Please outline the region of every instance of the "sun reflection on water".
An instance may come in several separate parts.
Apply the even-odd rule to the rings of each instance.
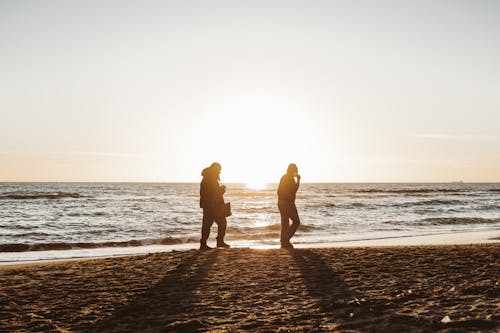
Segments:
[[[264,182],[260,182],[256,181],[254,182],[250,182],[246,183],[246,187],[251,190],[259,191],[260,190],[264,190],[268,189],[268,183]]]

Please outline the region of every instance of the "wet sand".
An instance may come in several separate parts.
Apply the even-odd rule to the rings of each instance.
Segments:
[[[44,331],[67,332],[324,332],[334,331],[355,332],[498,332],[500,328],[500,243],[483,245],[341,248],[296,249],[292,251],[239,249],[200,251],[185,251],[125,257],[59,262],[0,267],[0,332]]]

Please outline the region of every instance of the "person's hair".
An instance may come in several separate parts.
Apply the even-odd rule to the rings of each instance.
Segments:
[[[217,162],[213,162],[210,167],[212,169],[216,169],[214,168],[221,169],[221,165]]]
[[[293,163],[291,163],[288,165],[287,172],[287,173],[291,173],[299,171],[298,170],[297,165]]]
[[[221,166],[219,163],[215,162],[208,167],[202,170],[202,171],[201,175],[204,177],[210,174],[214,174],[214,172],[217,168],[220,172],[221,168]]]

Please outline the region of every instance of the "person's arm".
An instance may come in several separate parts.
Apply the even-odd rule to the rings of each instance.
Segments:
[[[295,184],[295,191],[296,193],[300,185],[301,176],[299,174],[295,177],[297,178],[297,182]]]
[[[207,182],[207,191],[208,201],[211,208],[214,208],[220,190],[218,181],[215,179],[209,179]]]
[[[224,185],[219,185],[218,190],[219,195],[221,195],[225,194],[226,190],[226,186]]]
[[[277,193],[279,197],[282,193],[283,189],[283,177],[281,177],[280,180],[277,192]]]

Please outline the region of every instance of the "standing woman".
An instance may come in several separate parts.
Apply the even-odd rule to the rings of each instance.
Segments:
[[[301,177],[298,173],[297,165],[292,163],[288,165],[287,173],[281,177],[278,190],[278,205],[281,217],[281,248],[286,248],[293,249],[293,245],[289,242],[300,225],[300,221],[295,203],[296,193],[300,185],[300,181]],[[290,219],[292,220],[292,225],[288,224]]]
[[[221,164],[214,162],[210,167],[206,168],[202,171],[203,178],[200,184],[200,207],[203,211],[202,229],[200,243],[200,250],[211,249],[207,244],[210,232],[210,229],[214,222],[216,222],[218,227],[217,247],[229,248],[230,246],[224,242],[224,239],[227,223],[226,217],[220,209],[225,205],[223,196],[225,192],[226,187],[220,183]]]

